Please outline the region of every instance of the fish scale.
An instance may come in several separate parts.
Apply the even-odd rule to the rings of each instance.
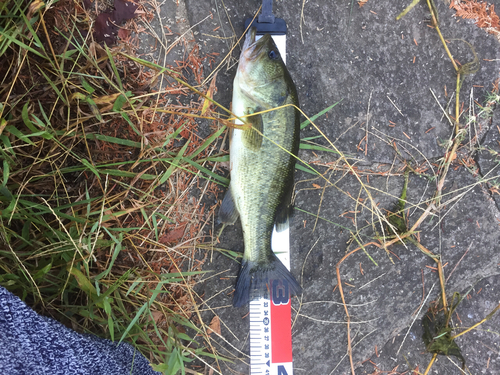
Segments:
[[[253,259],[259,262],[266,262],[271,249],[271,236],[275,220],[275,215],[269,215],[267,211],[275,211],[284,196],[281,186],[284,181],[290,180],[290,156],[285,151],[279,150],[277,144],[287,149],[291,149],[294,141],[289,128],[284,132],[280,131],[281,124],[274,121],[266,121],[271,115],[263,114],[263,121],[265,125],[263,134],[270,139],[264,138],[259,152],[254,152],[238,145],[241,139],[234,139],[234,132],[231,150],[231,155],[242,161],[233,171],[238,180],[237,184],[241,189],[236,205],[239,212],[244,234],[245,247],[250,249],[247,259]]]

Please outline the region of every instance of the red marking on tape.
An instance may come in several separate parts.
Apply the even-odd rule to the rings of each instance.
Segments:
[[[291,320],[291,302],[288,284],[286,280],[273,280],[271,284],[272,286],[270,291],[271,307],[271,352],[272,363],[285,363],[293,361],[292,354]]]

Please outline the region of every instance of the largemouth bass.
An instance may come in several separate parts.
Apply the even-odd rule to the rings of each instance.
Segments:
[[[301,290],[300,286],[293,276],[271,250],[271,236],[275,222],[278,231],[287,228],[291,205],[295,159],[299,147],[300,115],[293,105],[275,110],[270,109],[288,104],[298,105],[296,88],[290,75],[271,36],[268,34],[256,41],[256,31],[253,27],[247,34],[241,53],[237,72],[234,81],[232,107],[233,113],[252,126],[248,130],[232,129],[230,140],[230,186],[223,200],[219,213],[219,221],[231,225],[240,217],[243,231],[245,248],[241,267],[235,289],[233,304],[237,308],[249,303],[250,291],[264,292],[271,281],[280,283],[293,294],[299,294]],[[272,111],[245,117],[266,110]]]

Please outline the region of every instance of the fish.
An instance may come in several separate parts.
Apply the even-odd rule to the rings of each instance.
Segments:
[[[271,281],[292,295],[301,294],[301,287],[295,278],[271,250],[271,240],[274,224],[279,232],[289,227],[289,220],[293,207],[291,203],[293,190],[294,170],[300,139],[300,113],[294,106],[299,107],[296,87],[271,36],[267,34],[256,40],[256,28],[251,28],[246,35],[233,85],[232,111],[238,118],[234,123],[242,126],[230,128],[230,184],[219,209],[219,221],[227,225],[235,223],[239,217],[242,225],[244,244],[244,252],[233,298],[233,307],[242,307],[249,302],[251,292],[255,291],[262,296],[271,285]],[[293,104],[279,109],[273,108]]]

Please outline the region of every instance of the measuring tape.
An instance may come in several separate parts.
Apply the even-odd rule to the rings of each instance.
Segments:
[[[258,297],[254,295],[250,296],[249,310],[250,324],[250,375],[293,375],[293,367],[291,325],[291,301],[289,288],[286,280],[281,281],[271,281],[266,295]],[[286,37],[287,27],[285,21],[274,16],[272,12],[272,0],[262,0],[262,12],[253,24],[257,29],[256,40],[268,32],[272,37],[286,65]],[[290,270],[290,250],[289,227],[278,233],[274,227],[271,247],[280,261]],[[248,18],[244,23],[247,30],[252,20]]]
[[[273,375],[293,375],[293,367],[291,325],[291,301],[289,289],[286,280],[282,282],[272,281],[268,289],[269,294],[259,298],[252,298],[249,305],[250,325],[250,375],[266,374]],[[289,237],[289,228],[279,233],[273,230],[272,247],[277,256],[289,270],[290,266]]]
[[[292,340],[292,303],[288,286],[285,279],[283,283],[272,281],[268,291],[269,295],[255,299],[251,295],[250,310],[250,375],[262,374],[271,375],[293,375]],[[282,250],[289,250],[275,254],[289,270],[290,268],[290,241],[289,228],[279,233],[274,230],[272,239],[273,251]]]

